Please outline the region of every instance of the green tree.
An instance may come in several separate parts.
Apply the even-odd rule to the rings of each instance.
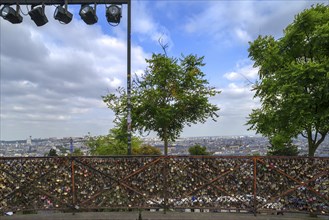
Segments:
[[[48,155],[46,156],[58,156],[58,155],[55,149],[50,149]]]
[[[191,147],[188,150],[190,155],[211,155],[209,154],[211,153],[207,152],[207,148],[205,146],[195,145]]]
[[[72,154],[70,155],[75,156],[83,156],[84,154],[80,148],[75,148]]]
[[[255,41],[250,43],[249,56],[255,62],[253,67],[259,67],[259,81],[254,85],[255,97],[260,98],[261,104],[261,108],[253,110],[247,123],[258,133],[260,133],[270,138],[278,134],[284,134],[288,142],[299,135],[304,137],[308,140],[309,156],[314,156],[315,152],[318,147],[324,140],[329,131],[329,16],[329,7],[322,5],[316,5],[296,15],[293,23],[288,26],[284,31],[284,36],[276,40],[273,36],[258,37]]]
[[[108,135],[102,135],[94,138],[92,137],[88,140],[87,145],[89,147],[91,155],[126,155],[127,153],[127,146],[126,135],[122,135],[122,129],[117,127],[112,129],[111,129]],[[132,145],[133,151],[135,148],[139,148],[142,142],[139,138],[133,136],[132,141]]]
[[[266,153],[270,156],[298,156],[298,150],[297,146],[292,144],[292,141],[290,137],[285,137],[284,135],[276,134],[276,135],[270,138],[270,143],[272,145],[268,147],[268,152]]]
[[[133,150],[133,154],[136,155],[160,155],[162,154],[160,149],[150,145],[142,145],[142,146],[134,148]]]
[[[140,77],[134,80],[131,93],[132,113],[132,129],[142,133],[154,131],[164,142],[164,151],[166,156],[168,152],[168,145],[170,141],[174,141],[180,135],[185,125],[190,126],[199,122],[203,123],[209,118],[215,120],[218,116],[216,112],[220,109],[209,102],[209,98],[221,93],[213,87],[208,86],[208,81],[204,79],[205,75],[200,68],[205,65],[203,62],[204,57],[198,57],[194,55],[183,56],[179,59],[167,57],[167,54],[153,54],[151,59],[146,59],[148,66],[144,74]],[[113,110],[116,116],[115,121],[118,123],[126,120],[127,95],[123,88],[118,88],[118,95],[114,94],[109,94],[103,97],[104,102]]]

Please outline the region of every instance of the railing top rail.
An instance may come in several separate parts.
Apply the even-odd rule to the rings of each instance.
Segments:
[[[329,160],[329,157],[319,157],[297,156],[241,156],[227,155],[223,156],[211,155],[170,155],[166,156],[162,155],[161,156],[157,155],[110,155],[106,156],[56,156],[52,157],[46,156],[42,156],[22,157],[14,156],[4,157],[0,157],[0,160],[5,160],[22,159],[26,160],[31,159],[43,159],[64,158],[78,159],[80,158],[101,159],[106,159],[110,158],[117,159],[124,158],[122,159],[141,158],[166,158],[173,159],[177,158],[178,159],[182,158],[203,159],[214,159],[218,158],[227,159],[254,159],[252,158],[261,159],[310,159],[325,160]]]

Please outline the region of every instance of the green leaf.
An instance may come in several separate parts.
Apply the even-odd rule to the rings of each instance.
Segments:
[[[298,14],[295,19],[284,31],[284,36],[276,40],[271,36],[258,37],[255,41],[250,43],[249,52],[249,57],[255,62],[254,66],[259,67],[259,76],[260,80],[254,88],[255,94],[255,98],[261,99],[261,108],[254,109],[249,116],[247,123],[251,129],[268,137],[273,143],[274,148],[282,153],[287,148],[283,148],[283,143],[287,144],[294,137],[302,135],[308,139],[310,156],[313,156],[316,149],[323,141],[329,131],[329,102],[329,82],[328,78],[329,72],[329,6],[320,5],[316,5]],[[277,141],[277,138],[281,139],[280,145]]]

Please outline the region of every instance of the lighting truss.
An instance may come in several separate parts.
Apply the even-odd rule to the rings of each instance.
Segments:
[[[82,5],[80,10],[79,14],[84,22],[89,25],[95,24],[98,20],[98,18],[96,12],[96,4],[92,7],[88,5]]]
[[[40,4],[49,5],[62,5],[64,1],[65,0],[0,0],[0,5],[11,5],[15,4],[22,5],[42,5]],[[132,0],[67,0],[68,4],[70,5],[74,5],[74,4],[78,5],[87,4],[95,4],[93,3],[100,4],[127,4]]]
[[[21,15],[19,13],[20,6],[18,5],[17,4],[16,10],[9,6],[10,5],[5,5],[0,11],[0,16],[12,23],[15,24],[21,23],[23,19]]]
[[[48,20],[45,14],[45,7],[43,4],[42,6],[34,8],[32,5],[32,8],[28,13],[33,21],[34,21],[37,26],[42,26],[48,22]]]
[[[57,7],[54,13],[54,18],[62,23],[67,24],[71,22],[73,16],[72,13],[70,13],[67,9],[67,5],[64,6],[66,7],[61,6],[57,6]]]
[[[111,24],[118,25],[120,22],[122,12],[121,11],[121,6],[114,4],[113,4],[108,7],[107,6],[106,13],[107,21]]]
[[[131,155],[131,99],[131,41],[131,0],[0,0],[0,7],[2,7],[1,11],[4,6],[9,5],[7,6],[14,5],[29,5],[33,6],[42,5],[42,6],[49,5],[62,5],[66,3],[70,5],[86,5],[93,4],[97,5],[102,4],[109,5],[111,4],[116,5],[120,5],[127,4],[127,120],[127,135],[128,155]],[[17,18],[15,22],[19,23],[21,18]],[[57,14],[57,19],[60,20],[60,14]],[[43,18],[43,23],[46,20]],[[66,21],[70,19],[68,17]],[[65,21],[61,22],[65,23]]]

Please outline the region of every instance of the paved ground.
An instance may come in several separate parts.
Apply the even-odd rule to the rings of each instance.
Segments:
[[[198,213],[176,212],[169,212],[165,214],[162,212],[151,212],[143,211],[139,219],[139,212],[96,212],[74,213],[76,214],[68,213],[45,213],[24,215],[0,216],[1,220],[78,220],[122,220],[140,220],[138,219],[147,220],[198,220],[196,219],[205,220],[329,220],[329,216],[320,216],[316,218],[309,217],[309,215],[299,214],[286,214],[282,215],[260,214],[256,216],[252,214],[236,213]]]

